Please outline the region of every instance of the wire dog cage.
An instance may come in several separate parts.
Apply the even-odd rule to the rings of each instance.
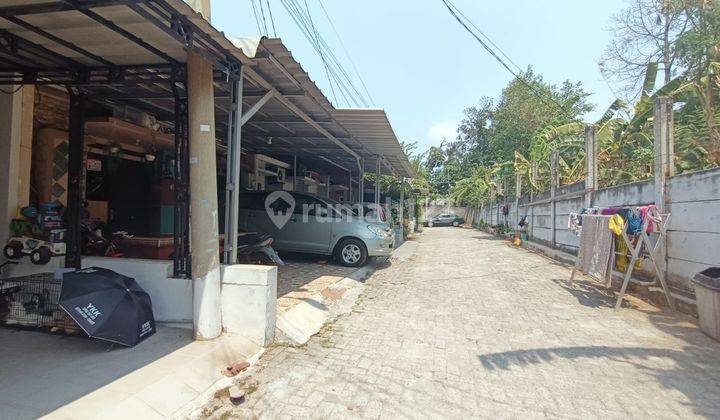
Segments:
[[[81,331],[77,325],[58,305],[62,281],[55,279],[52,273],[43,273],[27,276],[10,278],[0,281],[0,324],[11,327],[49,329],[53,332],[75,333]]]

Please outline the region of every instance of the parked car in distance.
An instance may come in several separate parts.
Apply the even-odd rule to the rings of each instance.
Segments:
[[[465,223],[465,220],[461,217],[451,213],[445,213],[436,216],[424,222],[424,226],[432,227],[435,226],[459,226]]]
[[[394,249],[394,235],[389,225],[360,216],[349,207],[328,198],[305,193],[285,192],[291,196],[293,203],[288,203],[281,198],[269,203],[265,203],[271,191],[248,191],[240,193],[238,223],[241,229],[271,234],[274,239],[273,248],[278,251],[284,251],[325,255],[333,256],[341,265],[356,267],[364,265],[369,257],[389,257]],[[283,219],[285,223],[277,223],[279,218]]]

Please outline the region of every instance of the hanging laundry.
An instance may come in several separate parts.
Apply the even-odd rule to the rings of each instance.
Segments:
[[[615,214],[610,216],[608,222],[608,226],[610,231],[612,231],[616,235],[620,236],[625,228],[625,220],[619,214]]]
[[[627,227],[626,232],[631,235],[638,234],[642,228],[643,223],[643,219],[638,211],[630,208],[624,208],[618,210],[618,214],[624,219]]]
[[[630,231],[631,227],[628,220],[631,220],[636,226],[635,215],[631,209],[619,209],[618,214],[611,216],[608,222],[608,229],[613,232],[616,251],[615,254],[615,261],[614,265],[617,270],[621,272],[626,272],[628,268],[630,255],[628,246],[622,235],[623,230]],[[635,264],[635,268],[639,269],[642,265],[642,260],[638,259]],[[642,229],[642,222],[637,229],[637,233]],[[638,234],[636,233],[630,237],[634,237]],[[631,242],[636,243],[636,239]],[[623,215],[627,215],[624,219]]]
[[[629,264],[629,259],[628,255],[629,253],[629,249],[625,241],[622,236],[616,235],[615,238],[616,253],[615,260],[615,267],[618,271],[622,272],[626,272]]]
[[[608,228],[609,221],[610,217],[606,216],[592,215],[584,215],[582,229],[580,238],[581,244],[579,252],[579,269],[586,274],[595,276],[601,280],[607,280],[610,273],[611,262],[611,258],[614,252],[614,244],[612,232]]]
[[[577,213],[572,212],[569,214],[567,226],[570,231],[577,236],[580,236],[582,228],[582,219],[581,215]]]
[[[609,216],[617,214],[619,209],[615,207],[610,207],[612,208],[603,208],[600,210],[600,214],[603,215]]]
[[[652,215],[657,214],[657,207],[654,205],[649,205],[640,208],[640,215],[643,222],[649,217],[651,218],[647,228],[647,233],[652,233],[654,228],[654,224],[658,224],[661,222],[661,218]]]

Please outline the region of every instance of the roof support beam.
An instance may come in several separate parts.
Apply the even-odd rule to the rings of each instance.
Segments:
[[[13,23],[14,24],[29,30],[67,48],[77,52],[93,60],[106,66],[114,66],[115,64],[96,55],[74,44],[52,34],[40,28],[28,23],[23,20],[13,16],[1,16],[5,19]]]
[[[320,155],[321,156],[317,156],[324,161],[341,169],[342,169],[347,172],[350,173],[351,171],[345,167],[338,164],[328,158],[324,156]]]
[[[0,47],[8,54],[14,54],[19,58],[26,60],[33,60],[33,58],[22,56],[19,52],[23,52],[32,54],[41,60],[53,63],[64,63],[63,65],[71,67],[76,70],[82,69],[84,66],[78,62],[46,48],[38,44],[26,40],[4,29],[0,29]]]
[[[243,125],[254,115],[274,96],[276,91],[272,90],[268,92],[250,108],[249,108],[247,112],[243,113],[240,123],[241,127]]]
[[[51,2],[7,7],[3,7],[0,11],[0,16],[10,16],[42,14],[56,12],[68,11],[77,9],[74,5],[70,5],[62,2],[53,1]],[[90,8],[114,6],[123,3],[119,0],[83,0],[80,5]]]
[[[281,95],[275,89],[271,89],[276,92],[275,98],[281,102],[286,107],[305,121],[311,126],[342,149],[351,155],[356,158],[360,158],[360,156],[344,144],[324,128],[317,123],[308,115],[293,103]]]
[[[76,0],[65,0],[65,2],[72,4],[81,13],[92,19],[129,40],[166,61],[167,62],[177,65],[179,62],[162,51],[151,45],[135,35],[122,28],[113,22],[107,19],[86,7]]]

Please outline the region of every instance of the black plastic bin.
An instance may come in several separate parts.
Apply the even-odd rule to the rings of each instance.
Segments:
[[[696,274],[693,279],[695,290],[700,327],[707,334],[720,342],[720,267],[711,267]]]

